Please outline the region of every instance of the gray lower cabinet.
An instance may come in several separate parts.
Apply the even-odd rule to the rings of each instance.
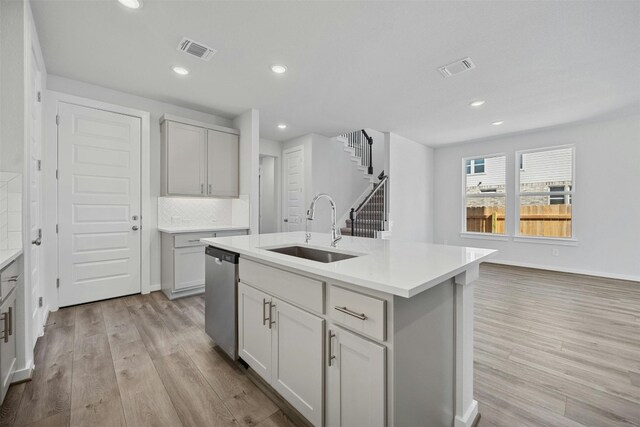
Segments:
[[[385,347],[368,340],[339,327],[330,325],[328,332],[327,395],[327,426],[336,427],[364,426],[373,427],[385,427],[385,397],[386,393],[385,382]]]
[[[20,257],[0,272],[1,287],[0,306],[0,402],[3,401],[13,377],[16,365],[16,288],[22,284],[22,263]]]
[[[161,289],[169,299],[173,299],[203,293],[205,281],[205,244],[201,243],[199,239],[239,235],[246,235],[246,230],[227,230],[223,231],[173,234],[167,233],[162,233],[161,244]]]

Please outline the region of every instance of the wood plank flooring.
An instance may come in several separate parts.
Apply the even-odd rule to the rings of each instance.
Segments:
[[[160,292],[147,295],[138,295],[68,308],[51,313],[44,336],[39,339],[35,349],[36,367],[32,381],[11,386],[0,412],[0,426],[231,426],[290,427],[297,425],[236,366],[221,355],[204,331],[204,302],[201,296],[169,301]],[[478,427],[553,426],[640,426],[640,283],[493,265],[483,265],[476,287],[475,333],[475,391],[482,417]]]
[[[484,264],[475,289],[475,396],[479,403],[481,416],[479,427],[504,426],[640,426],[640,293],[640,283],[528,269]]]

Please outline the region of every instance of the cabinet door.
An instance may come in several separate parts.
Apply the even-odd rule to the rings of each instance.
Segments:
[[[208,181],[207,194],[211,196],[238,197],[239,175],[239,139],[238,135],[211,130],[207,130],[207,160],[208,166],[207,173]]]
[[[166,152],[167,182],[167,193],[171,195],[205,195],[206,167],[206,132],[204,128],[173,122],[167,122]]]
[[[1,379],[0,388],[0,402],[2,402],[11,382],[15,370],[16,354],[16,342],[15,338],[16,318],[16,294],[15,290],[5,302],[0,309],[0,331],[2,332],[0,338],[0,375]]]
[[[176,248],[174,251],[174,263],[175,269],[174,286],[175,290],[185,289],[191,287],[204,285],[205,281],[205,250],[204,246],[195,246],[193,247]]]
[[[324,320],[318,317],[284,302],[273,298],[273,318],[275,322],[272,327],[272,378],[271,385],[291,404],[315,426],[321,426],[323,422],[323,350]]]
[[[238,346],[239,356],[267,381],[271,382],[271,329],[269,323],[269,306],[271,302],[270,296],[240,282],[238,289]]]
[[[386,374],[385,347],[369,341],[343,329],[331,326],[328,332],[328,338],[329,356],[327,372],[327,414],[328,418],[327,425],[331,427],[352,427],[356,426],[381,427],[385,426],[386,392],[385,378]]]

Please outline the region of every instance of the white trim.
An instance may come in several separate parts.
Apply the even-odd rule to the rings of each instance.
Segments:
[[[159,282],[158,284],[154,284],[150,285],[149,291],[152,292],[160,291],[161,289],[161,285]]]
[[[35,368],[34,360],[32,359],[26,363],[26,367],[22,369],[15,370],[12,378],[11,383],[15,383],[24,381],[32,379],[32,375]]]
[[[529,236],[519,235],[512,238],[514,242],[528,243],[541,244],[558,245],[569,246],[578,246],[578,240],[574,238],[561,238],[555,237],[533,236]]]
[[[510,240],[510,236],[506,234],[489,233],[473,232],[461,232],[459,236],[462,238],[481,239],[488,240],[493,240],[506,241]]]
[[[140,290],[143,295],[151,291],[150,277],[151,273],[150,262],[151,230],[152,225],[150,221],[152,216],[151,206],[150,161],[150,113],[145,111],[107,103],[54,91],[48,90],[46,100],[49,107],[44,109],[44,114],[53,116],[44,118],[46,128],[44,143],[48,146],[42,163],[49,163],[49,169],[53,171],[54,179],[44,179],[43,191],[57,195],[57,182],[55,175],[58,154],[57,141],[57,127],[55,119],[58,109],[58,104],[62,102],[141,118],[141,163],[140,167],[141,181],[141,263],[141,283]],[[54,208],[55,221],[49,225],[48,235],[54,236],[54,250],[45,255],[47,265],[55,266],[55,270],[49,273],[56,273],[49,281],[51,286],[55,286],[55,277],[58,277],[58,239],[54,229],[57,222],[58,206],[57,205],[57,196]],[[55,301],[50,301],[50,306],[55,312],[59,307],[57,288],[53,293]]]
[[[524,262],[501,260],[493,258],[489,261],[485,261],[486,263],[511,266],[543,270],[555,272],[576,274],[597,277],[638,282],[640,283],[640,276],[603,272],[580,269],[548,266]]]
[[[240,135],[240,131],[237,129],[222,126],[185,118],[169,114],[165,114],[160,117],[159,122],[161,124],[165,121],[171,121],[203,128],[209,129],[231,134]]]

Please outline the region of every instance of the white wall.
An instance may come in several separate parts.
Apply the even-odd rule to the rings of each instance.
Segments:
[[[268,233],[273,233],[278,231],[279,222],[277,213],[278,201],[276,195],[277,183],[275,178],[276,168],[276,157],[270,156],[261,156],[260,161],[260,228],[259,230],[261,234]]]
[[[499,250],[496,260],[501,262],[557,270],[640,280],[640,228],[637,221],[640,216],[640,168],[638,164],[640,157],[640,115],[628,115],[614,119],[570,125],[435,149],[435,231],[435,240],[439,243],[490,248]],[[462,225],[462,183],[461,158],[503,152],[507,154],[507,217],[513,218],[515,211],[514,189],[515,151],[554,146],[575,143],[575,195],[573,203],[576,246],[553,245],[536,243],[462,238],[460,234]],[[507,233],[512,235],[517,224],[507,218]],[[552,254],[553,250],[559,251],[557,257]]]
[[[259,224],[259,202],[258,198],[259,184],[259,113],[256,109],[251,109],[235,118],[232,123],[232,127],[240,130],[240,147],[239,151],[240,155],[240,181],[239,186],[241,198],[249,200],[249,216],[250,234],[258,233]]]
[[[151,157],[150,179],[151,183],[151,217],[150,221],[152,225],[150,254],[151,262],[151,286],[160,285],[160,235],[157,229],[157,199],[160,195],[160,155],[161,149],[159,120],[162,115],[167,113],[195,120],[228,127],[233,127],[232,120],[172,105],[85,83],[49,74],[47,82],[47,89],[99,101],[150,112],[151,127],[150,131]],[[45,141],[45,147],[55,144],[55,141]],[[55,198],[55,194],[46,194],[45,198]],[[45,201],[46,206],[55,206],[55,203]],[[52,120],[49,116],[46,120]]]
[[[431,148],[398,135],[391,133],[386,136],[388,163],[389,187],[389,216],[391,223],[391,239],[397,239],[418,241],[429,243],[433,241],[434,217],[434,150]]]

